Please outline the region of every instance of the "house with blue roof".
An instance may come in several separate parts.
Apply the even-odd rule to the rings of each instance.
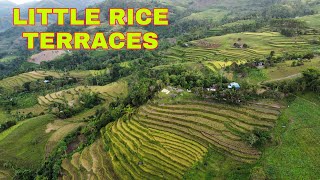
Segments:
[[[238,84],[240,83],[233,82],[229,84],[228,87],[230,89],[234,89],[238,90],[242,87]]]

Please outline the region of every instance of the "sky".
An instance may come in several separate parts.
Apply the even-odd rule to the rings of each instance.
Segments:
[[[37,0],[11,0],[9,1],[13,2],[17,4],[21,4],[29,2],[35,1]]]

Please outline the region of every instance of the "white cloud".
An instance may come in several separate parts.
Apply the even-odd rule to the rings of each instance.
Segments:
[[[11,0],[9,1],[13,2],[17,4],[21,4],[29,2],[38,1],[40,0]]]

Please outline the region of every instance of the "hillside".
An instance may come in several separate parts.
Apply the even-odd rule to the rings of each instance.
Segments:
[[[6,31],[8,29],[12,27],[12,17],[11,19],[12,13],[12,8],[17,7],[21,8],[21,17],[26,19],[28,11],[28,8],[77,8],[78,10],[82,10],[87,7],[102,2],[102,0],[82,0],[76,1],[68,0],[62,1],[64,0],[44,0],[32,2],[30,2],[23,4],[19,5],[15,4],[8,0],[1,0],[0,2],[0,6],[2,9],[0,13],[0,32]],[[53,21],[55,18],[54,16],[50,16],[50,17]]]
[[[77,179],[175,179],[198,180],[235,179],[243,180],[292,179],[317,179],[319,175],[319,140],[320,70],[320,22],[319,18],[320,4],[317,0],[308,1],[296,0],[271,1],[267,0],[181,0],[134,0],[83,0],[77,1],[43,0],[39,2],[20,5],[24,7],[76,7],[80,9],[93,5],[102,9],[102,25],[97,27],[67,26],[51,25],[47,27],[14,27],[0,34],[0,179]],[[101,31],[108,35],[114,32],[156,32],[159,36],[159,47],[155,50],[107,50],[42,51],[38,50],[28,51],[23,40],[19,38],[24,31],[73,32],[87,32],[91,35]],[[107,20],[108,10],[113,7],[151,8],[169,7],[170,26],[109,26]]]

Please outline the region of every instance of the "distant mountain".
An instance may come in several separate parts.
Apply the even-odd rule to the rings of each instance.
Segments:
[[[11,27],[12,25],[11,19],[12,9],[13,8],[18,5],[14,4],[16,3],[11,2],[8,0],[0,0],[0,8],[1,6],[0,15],[0,32],[5,30]]]
[[[15,6],[16,4],[8,0],[0,0],[0,6],[3,8],[7,8],[10,7],[8,8]]]
[[[34,8],[32,7],[39,8],[76,8],[80,10],[81,10],[89,6],[104,1],[102,0],[42,0],[42,1],[30,3],[25,4],[21,5],[21,8],[27,9],[28,8]]]
[[[18,5],[15,5],[17,4],[11,2],[8,0],[0,0],[0,6],[1,8],[0,13],[0,17],[9,16],[10,16],[11,11],[12,13],[12,8]]]

